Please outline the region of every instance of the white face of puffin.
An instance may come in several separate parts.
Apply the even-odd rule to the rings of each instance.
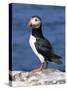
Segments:
[[[41,22],[40,18],[36,17],[33,17],[29,20],[28,25],[29,27],[34,28],[39,28],[41,24]]]

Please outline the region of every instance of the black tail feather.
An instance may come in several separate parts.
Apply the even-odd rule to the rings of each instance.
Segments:
[[[62,64],[62,61],[58,59],[61,59],[62,57],[54,54],[52,57],[52,61],[57,64]]]
[[[52,59],[52,63],[53,62],[57,64],[62,64],[62,61],[58,59]]]
[[[61,59],[62,57],[55,54],[54,55],[53,53],[52,58]]]

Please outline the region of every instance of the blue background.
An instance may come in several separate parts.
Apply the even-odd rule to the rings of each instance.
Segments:
[[[27,4],[29,5],[23,4],[12,4],[12,70],[20,70],[29,71],[40,66],[41,64],[38,58],[33,52],[29,45],[29,37],[31,33],[31,29],[27,27],[27,22],[32,16],[36,15],[40,17],[42,21],[42,30],[43,34],[51,43],[52,44],[55,51],[58,55],[62,56],[62,57],[61,61],[62,59],[63,64],[59,65],[55,64],[49,62],[48,67],[53,68],[60,68],[64,69],[65,64],[64,49],[65,47],[64,42],[65,44],[64,40],[65,26],[65,7],[61,6],[51,6],[43,5],[45,6],[41,5],[35,5]]]

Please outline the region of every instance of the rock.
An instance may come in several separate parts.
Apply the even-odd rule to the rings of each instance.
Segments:
[[[46,85],[57,84],[61,84],[65,83],[65,72],[61,72],[60,70],[54,69],[47,69],[45,70],[44,70],[40,72],[31,72],[17,71],[13,71],[11,72],[10,70],[10,75],[12,78],[12,80],[10,80],[10,83],[12,83],[12,86],[27,86],[40,85]]]

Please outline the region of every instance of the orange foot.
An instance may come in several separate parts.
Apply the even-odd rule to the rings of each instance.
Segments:
[[[33,69],[32,72],[41,72],[42,70],[42,68],[36,68],[38,69]]]
[[[47,69],[48,68],[36,68],[38,69],[33,69],[32,72],[41,72]]]

